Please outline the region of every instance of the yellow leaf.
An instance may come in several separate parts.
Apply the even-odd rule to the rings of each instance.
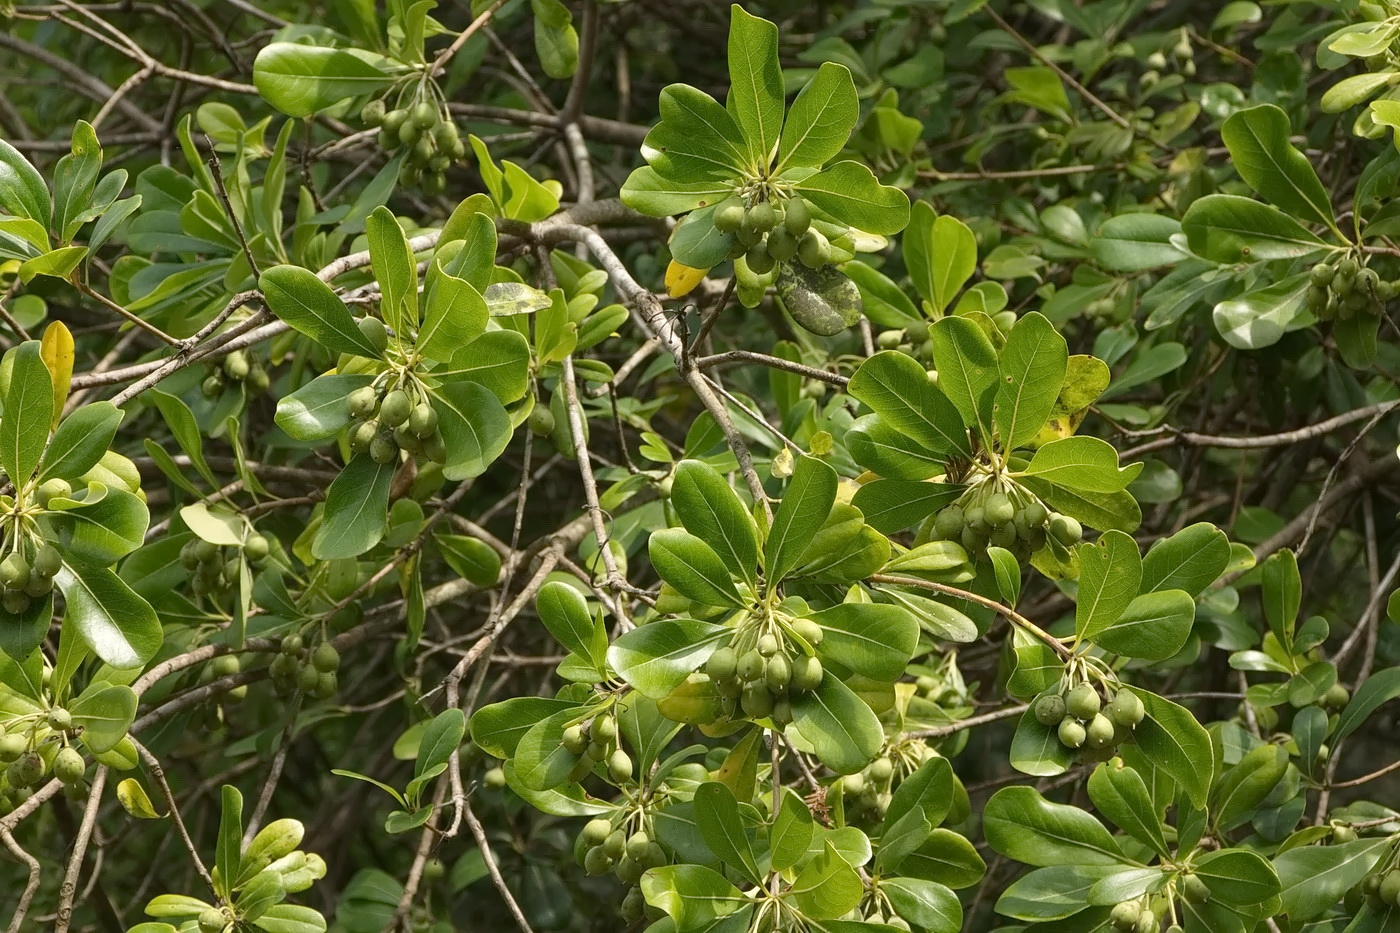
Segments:
[[[67,327],[60,321],[52,321],[45,330],[41,342],[41,356],[51,374],[54,394],[53,417],[53,427],[57,426],[69,394],[75,356],[73,338]]]
[[[705,269],[697,269],[672,260],[669,265],[665,277],[665,283],[668,294],[674,298],[683,297],[693,290],[706,275],[709,270]]]
[[[155,810],[149,797],[140,783],[131,777],[121,781],[117,788],[117,797],[122,806],[132,816],[141,819],[159,819],[163,816]]]

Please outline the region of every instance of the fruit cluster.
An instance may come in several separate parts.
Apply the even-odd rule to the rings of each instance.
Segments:
[[[26,555],[23,549],[18,547],[0,560],[0,584],[3,588],[0,603],[6,613],[13,615],[21,615],[28,611],[33,600],[47,596],[54,589],[54,578],[62,565],[61,555],[51,544],[43,543]],[[46,507],[49,500],[58,495],[67,496],[71,491],[67,482],[62,480],[49,480],[40,489],[39,501]]]
[[[582,864],[588,874],[598,876],[610,872],[627,885],[635,885],[646,870],[666,865],[667,858],[661,846],[650,838],[644,830],[638,829],[628,834],[624,828],[615,827],[609,819],[599,817],[592,820],[581,831],[578,843]]]
[[[240,383],[248,394],[260,394],[267,391],[270,384],[270,376],[260,360],[241,350],[235,350],[225,356],[221,366],[217,368],[211,367],[201,384],[201,393],[208,399],[216,401],[232,383]]]
[[[1368,907],[1375,913],[1383,914],[1395,907],[1400,907],[1400,866],[1392,865],[1387,869],[1377,870],[1366,876],[1361,883],[1360,889]]]
[[[196,596],[215,595],[233,590],[237,587],[244,559],[255,565],[262,563],[270,554],[270,544],[264,536],[254,533],[247,536],[242,545],[220,546],[196,537],[187,542],[181,549],[179,559],[182,566],[191,573],[191,590]]]
[[[1400,293],[1400,281],[1383,281],[1375,270],[1362,266],[1355,258],[1345,257],[1332,264],[1322,263],[1313,267],[1310,273],[1310,283],[1306,295],[1307,306],[1320,321],[1349,320],[1359,314],[1378,316],[1383,313],[1386,305]]]
[[[576,757],[576,762],[568,777],[569,782],[579,782],[592,773],[596,765],[606,759],[608,777],[618,785],[631,780],[634,768],[632,758],[619,744],[617,720],[609,711],[599,713],[587,721],[575,724],[566,728],[562,737],[561,744],[568,753]]]
[[[1124,933],[1156,933],[1160,928],[1160,920],[1145,899],[1136,899],[1121,902],[1113,906],[1109,916],[1109,923],[1115,929]],[[1187,874],[1182,877],[1204,887],[1203,883],[1193,874]]]
[[[1068,749],[1081,750],[1088,760],[1106,760],[1113,756],[1113,749],[1130,737],[1132,731],[1145,716],[1145,709],[1141,700],[1131,691],[1119,689],[1105,705],[1096,687],[1089,682],[1081,682],[1064,693],[1046,694],[1034,703],[1034,716],[1043,725],[1056,728],[1059,741]]]
[[[270,664],[269,672],[275,687],[286,696],[300,691],[322,701],[334,696],[338,688],[337,673],[340,663],[339,653],[330,643],[324,641],[308,652],[301,635],[295,633],[285,636],[281,641],[279,653]]]
[[[0,794],[0,815],[8,813],[26,800],[51,776],[59,780],[72,797],[83,792],[86,763],[81,753],[65,744],[47,761],[34,740],[41,725],[52,731],[44,743],[58,740],[73,729],[72,715],[65,709],[56,706],[47,711],[43,719],[35,723],[25,732],[7,732],[0,727],[0,764],[5,765],[3,790]]]
[[[783,201],[765,200],[750,204],[742,196],[734,195],[722,202],[713,213],[713,225],[722,233],[733,234],[735,239],[728,258],[735,259],[743,258],[749,270],[762,276],[773,270],[776,264],[797,258],[803,265],[814,269],[832,262],[833,246],[827,236],[813,226],[811,208],[802,197],[793,197]],[[850,243],[841,242],[837,246],[849,249]]]
[[[812,620],[798,618],[789,623],[794,640],[783,633],[782,626],[775,626],[759,635],[752,629],[739,633],[731,644],[718,648],[705,663],[705,671],[726,701],[726,712],[732,717],[740,713],[752,719],[770,718],[780,729],[792,721],[791,695],[815,689],[823,679],[823,668],[820,660],[803,648],[815,648],[822,640],[823,630]]]
[[[465,156],[466,148],[456,125],[438,102],[440,95],[434,86],[426,85],[419,87],[412,100],[400,100],[400,105],[390,110],[384,99],[374,99],[365,104],[360,115],[366,127],[378,129],[377,140],[380,147],[388,154],[392,155],[402,150],[405,156],[399,179],[406,186],[421,186],[424,192],[431,195],[443,194],[446,187],[446,170]]]
[[[892,784],[895,772],[894,762],[889,757],[877,757],[867,765],[863,771],[843,776],[840,780],[843,800],[848,821],[857,813],[874,822],[882,821],[892,798]]]
[[[1013,483],[997,488],[990,482],[969,488],[956,502],[941,509],[927,521],[920,539],[958,541],[974,560],[984,560],[988,546],[997,546],[1010,551],[1020,560],[1025,561],[1035,552],[1047,547],[1061,560],[1068,559],[1068,549],[1082,540],[1083,531],[1079,521],[1069,516],[1049,511],[1037,497]]]
[[[352,391],[346,398],[347,409],[353,420],[349,430],[349,444],[355,452],[367,452],[377,464],[397,463],[402,450],[412,456],[421,456],[438,463],[446,462],[446,449],[437,413],[424,397],[415,398],[409,393],[418,391],[410,382],[391,388],[386,384],[379,386],[363,386]]]

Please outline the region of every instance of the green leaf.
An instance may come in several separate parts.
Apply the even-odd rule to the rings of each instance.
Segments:
[[[288,42],[274,42],[262,48],[255,59],[253,78],[259,94],[273,106],[292,117],[307,117],[347,98],[375,93],[389,85],[391,76],[369,61],[367,54],[355,54],[350,51]]]
[[[957,409],[965,424],[980,426],[986,438],[991,436],[993,398],[996,393],[998,369],[997,353],[984,330],[969,318],[950,316],[935,321],[928,329],[938,376],[938,387]]]
[[[454,352],[450,362],[452,376],[443,375],[444,382],[473,382],[485,387],[505,406],[522,398],[526,392],[531,362],[530,347],[524,335],[514,330],[490,330]]]
[[[983,812],[984,833],[988,843],[998,852],[1017,861],[1036,866],[1073,865],[1111,865],[1130,864],[1107,829],[1092,816],[1080,808],[1048,801],[1033,788],[1025,786],[1002,788],[988,801]]]
[[[553,79],[565,79],[573,75],[577,69],[579,56],[579,37],[572,24],[572,17],[567,7],[558,0],[531,0],[531,7],[534,14],[534,40],[537,55],[544,73]]]
[[[677,864],[650,870],[642,877],[641,888],[648,904],[667,912],[677,931],[704,930],[713,933],[733,933],[747,929],[751,909],[749,899],[717,871],[695,864]],[[736,923],[724,924],[717,922],[731,916]]]
[[[957,408],[940,388],[930,381],[924,368],[912,357],[897,351],[885,351],[868,358],[856,371],[847,387],[848,393],[869,407],[887,424],[934,453],[959,453],[970,457],[971,451],[964,422]]]
[[[900,241],[915,290],[928,302],[935,314],[941,313],[976,270],[977,246],[974,234],[962,221],[950,216],[938,216],[927,202],[914,203],[908,229]]]
[[[900,862],[900,873],[905,876],[935,882],[954,889],[968,887],[980,881],[986,872],[986,866],[974,845],[965,837],[948,829],[934,828],[925,843]]]
[[[1087,789],[1095,808],[1105,817],[1140,842],[1151,847],[1156,853],[1164,858],[1169,856],[1170,852],[1162,830],[1162,815],[1155,807],[1145,783],[1137,771],[1117,761],[1098,764],[1089,779]]]
[[[1253,749],[1222,774],[1212,791],[1211,813],[1215,826],[1225,832],[1242,825],[1254,817],[1260,804],[1283,778],[1289,764],[1288,754],[1283,748],[1269,743]]]
[[[1046,317],[1036,312],[1019,317],[1000,353],[1000,378],[995,399],[995,424],[1000,434],[1002,449],[1010,451],[1034,439],[1054,409],[1068,365],[1067,343]]]
[[[85,121],[80,120],[74,125],[70,153],[60,159],[54,169],[54,190],[51,229],[60,239],[60,244],[68,244],[89,215],[93,200],[93,191],[102,162],[102,150],[93,127]]]
[[[561,745],[564,729],[574,720],[579,718],[578,708],[568,708],[534,724],[520,739],[515,751],[514,762],[517,775],[523,786],[532,791],[545,791],[564,784],[579,758]]]
[[[1301,603],[1302,584],[1295,553],[1289,549],[1282,549],[1269,556],[1261,569],[1261,589],[1264,611],[1270,630],[1286,650],[1290,650]]]
[[[576,588],[560,581],[552,581],[543,586],[536,598],[536,611],[548,630],[563,647],[598,664],[602,663],[607,649],[607,633],[589,611],[586,601]]]
[[[1228,537],[1211,523],[1201,522],[1187,527],[1167,538],[1159,539],[1149,550],[1143,559],[1141,588],[1144,593],[1167,589],[1181,589],[1197,597],[1224,572],[1229,563],[1230,551]]]
[[[124,416],[124,412],[105,400],[84,405],[63,419],[47,445],[38,468],[37,479],[42,481],[52,477],[75,479],[94,467],[107,451]]]
[[[795,184],[795,190],[833,218],[865,232],[886,236],[897,233],[907,225],[910,214],[910,200],[900,189],[881,184],[865,164],[851,160],[843,160]]]
[[[390,485],[397,469],[398,463],[377,464],[366,452],[355,456],[328,488],[322,521],[312,542],[312,554],[319,560],[355,557],[369,550],[382,539],[385,529]]]
[[[867,524],[878,532],[888,535],[915,525],[944,506],[956,500],[962,491],[962,486],[883,478],[863,484],[852,497],[851,504],[861,511]]]
[[[104,752],[116,746],[127,734],[137,711],[137,696],[129,686],[105,684],[99,681],[89,686],[68,708],[75,726],[82,729],[81,737],[84,744],[94,753]]]
[[[83,640],[98,658],[111,667],[121,669],[140,668],[155,655],[162,642],[162,628],[154,610],[108,567],[65,563],[55,577],[55,583],[63,594],[66,605],[64,624],[75,626]]]
[[[486,387],[476,382],[460,379],[444,383],[431,390],[433,408],[437,411],[447,455],[442,470],[443,476],[450,480],[468,479],[481,475],[504,451],[512,435],[510,418],[497,396]]]
[[[805,864],[793,881],[785,896],[803,915],[816,919],[834,919],[852,910],[860,901],[865,889],[864,884],[856,871],[828,841],[821,852]]]
[[[651,534],[648,541],[648,550],[651,561],[659,576],[685,598],[705,605],[741,608],[744,604],[728,570],[717,554],[701,540],[682,529],[662,529]]]
[[[1282,913],[1286,913],[1294,923],[1305,923],[1316,919],[1343,900],[1347,892],[1371,873],[1388,850],[1388,838],[1364,838],[1347,843],[1322,846],[1308,846],[1291,849],[1277,856],[1273,862],[1281,887]]]
[[[1018,879],[1003,892],[996,903],[996,912],[1016,919],[1034,921],[1053,921],[1068,918],[1085,910],[1088,892],[1099,881],[1122,870],[1122,866],[1117,864],[1078,864],[1070,863],[1045,867],[1032,871]],[[1067,929],[1077,931],[1087,927],[1076,918]],[[1089,929],[1101,930],[1104,926],[1100,925]]]
[[[1221,136],[1229,150],[1236,169],[1247,184],[1258,193],[1292,215],[1336,229],[1330,198],[1307,157],[1290,144],[1291,125],[1283,110],[1271,103],[1231,113],[1221,126]]]
[[[914,809],[921,809],[931,826],[936,826],[947,817],[954,799],[955,785],[951,766],[946,758],[934,757],[928,759],[917,769],[898,784],[886,810],[884,822],[892,824]]]
[[[712,222],[715,206],[708,206],[695,211],[683,218],[675,229],[668,243],[669,248],[675,261],[697,269],[709,269],[726,259],[735,240],[735,234],[721,232]]]
[[[715,468],[696,460],[684,460],[677,466],[674,475],[671,501],[682,524],[686,530],[708,544],[718,555],[732,574],[753,585],[758,561],[757,533],[753,519],[737,495]]]
[[[25,261],[19,268],[20,281],[27,284],[40,275],[68,280],[88,253],[87,247],[69,246],[51,250],[41,255]]]
[[[1217,898],[1228,906],[1246,908],[1262,904],[1280,893],[1281,885],[1272,865],[1259,854],[1240,848],[1229,848],[1206,853],[1197,859],[1194,866],[1195,872],[1210,890],[1213,899]]]
[[[806,854],[815,833],[815,822],[810,809],[804,801],[791,789],[785,787],[781,806],[770,831],[770,862],[772,870],[782,872],[796,865]]]
[[[629,207],[649,216],[666,216],[686,212],[702,206],[718,203],[733,192],[733,182],[729,179],[680,180],[663,175],[650,166],[643,166],[636,169],[629,175],[620,192],[621,201]]]
[[[788,168],[820,168],[841,151],[859,117],[859,105],[856,89],[849,69],[840,63],[824,62],[798,95],[789,109],[782,131],[776,173]]]
[[[662,618],[635,628],[616,639],[607,651],[607,660],[622,678],[644,695],[655,700],[662,700],[709,658],[721,641],[733,633],[728,627],[692,619]]]
[[[818,653],[862,676],[889,683],[899,678],[917,647],[919,628],[913,617],[900,606],[854,602],[841,604],[810,614],[808,618],[823,628],[823,638]]]
[[[1184,215],[1182,225],[1190,249],[1195,255],[1220,263],[1233,263],[1303,258],[1314,255],[1326,248],[1322,241],[1287,214],[1277,208],[1242,196],[1214,194],[1195,200]]]
[[[298,905],[282,903],[269,906],[265,913],[253,923],[265,933],[325,933],[327,926],[325,918],[314,909]]]
[[[371,384],[374,378],[368,374],[348,374],[332,373],[319,376],[277,401],[275,423],[292,438],[301,441],[313,441],[332,436],[351,423],[352,419],[346,401],[347,396],[354,390]]]
[[[42,225],[47,225],[51,212],[49,191],[40,173],[18,150],[4,140],[0,140],[0,211],[32,220]]]
[[[832,676],[825,676],[816,689],[799,694],[792,702],[795,728],[812,747],[822,763],[838,773],[849,774],[862,770],[878,752],[883,740],[883,732],[878,719],[867,704],[843,683]]]
[[[1039,477],[1058,486],[1090,492],[1113,493],[1126,489],[1142,470],[1142,464],[1135,464],[1120,468],[1117,451],[1108,443],[1098,438],[1086,435],[1076,435],[1052,441],[1038,449],[1023,472],[1027,475]]]
[[[483,335],[490,317],[485,299],[470,282],[446,272],[435,258],[428,277],[423,326],[417,335],[416,349],[427,358],[441,361],[452,360],[457,351],[464,349]],[[489,226],[494,238],[494,227],[484,215],[475,215],[484,219],[486,224],[473,225],[473,229]]]
[[[1124,656],[1154,660],[1164,660],[1172,657],[1180,651],[1189,636],[1195,616],[1195,604],[1190,594],[1180,590],[1162,590],[1137,596],[1126,608],[1120,618],[1095,635],[1093,641],[1102,648]]]
[[[846,434],[845,441],[853,459],[872,473],[912,485],[945,473],[947,456],[930,450],[878,415],[871,414],[857,419]],[[956,413],[944,399],[946,409],[957,419]],[[952,486],[960,494],[964,487]]]
[[[226,898],[231,894],[230,884],[241,872],[242,803],[242,795],[235,786],[225,784],[221,789],[221,811],[215,865],[218,870],[221,884],[216,885],[217,893]]]
[[[535,697],[516,697],[480,708],[472,717],[470,730],[473,741],[486,753],[501,759],[513,758],[518,744],[525,733],[538,722],[562,711],[578,708],[574,703],[564,700]]]
[[[219,486],[203,455],[203,437],[199,424],[190,408],[178,397],[153,388],[148,392],[179,446],[189,457],[195,469],[211,488],[217,489]]]
[[[1335,738],[1339,740],[1349,735],[1369,719],[1372,713],[1385,703],[1400,696],[1400,667],[1391,667],[1374,672],[1358,687],[1347,705],[1340,714],[1335,729]],[[1392,593],[1391,606],[1397,605],[1397,597]]]
[[[662,121],[649,132],[643,146],[642,154],[652,168],[669,182],[724,182],[726,194],[731,192],[745,165],[747,149],[742,131],[729,112],[707,93],[685,84],[674,84],[664,87],[659,97],[659,111]],[[710,207],[719,203],[719,199],[710,201]]]
[[[1300,273],[1265,285],[1238,297],[1217,303],[1212,313],[1216,328],[1228,344],[1240,349],[1261,349],[1276,344],[1290,328],[1300,312],[1309,282],[1307,274]]]
[[[264,271],[259,278],[259,286],[271,310],[288,325],[335,352],[352,354],[370,359],[379,359],[380,353],[360,331],[345,305],[329,286],[309,270],[296,266],[278,265]]]
[[[1214,774],[1215,756],[1209,735],[1191,713],[1182,707],[1150,692],[1133,687],[1127,687],[1143,701],[1147,716],[1135,729],[1135,738],[1142,753],[1155,766],[1174,779],[1187,793],[1195,806],[1204,808]]]
[[[3,415],[0,419],[0,465],[17,488],[27,482],[40,462],[49,434],[53,413],[53,386],[51,376],[41,357],[40,342],[31,340],[23,343],[6,354],[9,372],[3,400]]]
[[[1188,257],[1170,239],[1181,231],[1181,223],[1174,217],[1144,212],[1134,212],[1111,217],[1103,222],[1090,244],[1094,262],[1108,271],[1132,273],[1174,264]]]
[[[696,821],[701,834],[710,850],[727,866],[740,872],[754,885],[762,882],[750,841],[744,830],[744,823],[740,815],[738,802],[730,789],[722,783],[711,781],[702,784],[695,790],[694,801]]]
[[[773,23],[747,13],[737,4],[732,4],[728,44],[728,64],[731,86],[725,105],[742,132],[748,154],[749,167],[766,169],[777,148],[783,123],[784,91],[778,52],[778,29]]]
[[[44,597],[32,600],[24,613],[17,615],[5,614],[4,622],[0,627],[0,651],[18,663],[35,656],[35,651],[47,635],[53,621],[54,598],[51,592]],[[4,671],[5,661],[0,657],[0,671]],[[7,679],[6,686],[12,686]]]
[[[1021,715],[1012,738],[1008,756],[1011,766],[1022,773],[1041,777],[1054,776],[1066,772],[1075,759],[1076,752],[1058,739],[1057,726],[1048,726],[1038,722],[1032,702]],[[1062,667],[1053,652],[1046,648],[1049,664],[1046,671],[1057,679]],[[1050,678],[1046,677],[1032,682],[1030,686],[1043,687]]]
[[[895,913],[908,922],[929,933],[955,933],[962,929],[963,918],[962,907],[956,895],[945,886],[936,882],[919,878],[901,877],[883,879],[879,889],[884,893]]]
[[[771,585],[776,584],[797,565],[816,532],[822,527],[835,501],[838,478],[836,472],[824,462],[809,456],[802,456],[797,462],[787,489],[775,514],[765,542],[764,553],[765,580]]]
[[[387,207],[379,206],[372,211],[364,224],[371,260],[371,267],[381,292],[381,311],[385,324],[406,343],[410,329],[416,329],[418,321],[417,272],[413,256],[402,228],[393,214]]]
[[[1136,542],[1128,534],[1114,530],[1104,533],[1096,543],[1079,548],[1080,574],[1076,608],[1076,635],[1082,639],[1092,639],[1118,621],[1137,595],[1142,575],[1142,563]]]

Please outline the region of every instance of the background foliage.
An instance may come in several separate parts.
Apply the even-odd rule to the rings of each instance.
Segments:
[[[0,905],[11,928],[108,931],[655,930],[1383,931],[1400,917],[1393,698],[1400,695],[1396,456],[1400,13],[1379,3],[897,2],[739,6],[582,0],[86,3],[0,3],[0,528]]]

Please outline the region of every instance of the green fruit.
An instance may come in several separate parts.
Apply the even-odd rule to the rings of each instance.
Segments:
[[[630,836],[626,843],[626,856],[636,862],[643,862],[647,857],[651,841],[645,831],[637,831]]]
[[[586,824],[581,834],[581,838],[585,846],[590,848],[600,846],[613,830],[611,824],[607,819],[595,818]]]
[[[250,561],[257,563],[267,558],[270,552],[270,544],[265,536],[255,533],[248,536],[243,545],[243,553]]]
[[[1071,689],[1066,696],[1066,707],[1069,714],[1080,720],[1091,720],[1100,711],[1101,701],[1098,693],[1092,684],[1086,683],[1080,683]]]
[[[428,129],[434,127],[440,120],[439,110],[429,101],[421,100],[413,105],[410,113],[410,117],[413,123],[422,129]]]
[[[590,729],[592,741],[610,745],[616,740],[618,731],[616,719],[606,714],[600,714],[593,719]]]
[[[781,691],[786,689],[791,679],[792,671],[792,665],[784,654],[777,654],[768,660],[765,673],[765,678],[768,685],[773,691]]]
[[[494,789],[500,789],[506,787],[506,776],[504,770],[498,766],[487,770],[483,775],[483,783],[486,787]]]
[[[985,519],[990,524],[996,526],[1007,524],[1012,521],[1015,513],[1014,507],[1007,495],[1000,493],[995,493],[988,497],[983,506]]]
[[[792,632],[813,647],[820,645],[824,637],[824,631],[820,625],[810,619],[804,618],[799,618],[792,623]]]
[[[1122,726],[1130,728],[1140,723],[1145,716],[1145,709],[1141,699],[1128,690],[1120,690],[1114,696],[1108,706],[1107,712],[1112,721]]]
[[[785,203],[784,224],[785,229],[795,237],[801,237],[809,229],[811,221],[811,214],[806,201],[800,197],[792,197]]]
[[[591,876],[600,876],[608,872],[611,867],[611,860],[602,847],[589,848],[584,857],[584,867],[587,874]]]
[[[1360,269],[1355,278],[1355,287],[1360,291],[1368,295],[1374,295],[1377,287],[1380,283],[1379,275],[1373,269],[1367,268]]]
[[[1392,869],[1383,876],[1377,892],[1380,898],[1387,904],[1391,906],[1400,906],[1400,870]]]
[[[736,653],[732,647],[726,646],[716,650],[707,661],[705,666],[706,672],[713,681],[725,681],[733,679],[737,672],[738,658]]]
[[[51,501],[56,498],[66,498],[71,496],[72,488],[69,482],[60,478],[52,478],[40,485],[36,491],[35,495],[39,505],[44,508],[48,508]]]
[[[623,749],[619,748],[614,750],[608,761],[608,774],[615,783],[621,783],[631,780],[633,772],[633,761]]]
[[[28,743],[23,735],[15,733],[0,736],[0,763],[11,763],[19,759],[24,753]]]
[[[181,564],[184,569],[192,571],[199,567],[200,561],[195,548],[196,541],[192,539],[186,542],[181,549],[179,559]]]
[[[789,232],[786,227],[780,226],[772,230],[768,235],[766,241],[767,254],[774,260],[781,261],[791,260],[797,253],[799,246],[799,242],[796,236]]]
[[[223,362],[223,370],[228,377],[236,381],[242,381],[248,374],[250,370],[249,360],[245,352],[240,350],[235,350],[226,355]]]
[[[780,695],[774,700],[773,709],[769,717],[779,729],[784,728],[792,721],[793,713],[791,702],[787,695]]]
[[[1360,267],[1356,259],[1351,257],[1347,257],[1337,262],[1335,270],[1336,278],[1349,281],[1353,280],[1359,271]]]
[[[375,462],[381,465],[386,465],[397,460],[399,455],[399,448],[391,438],[381,433],[375,435],[369,447],[370,456]]]
[[[1037,721],[1046,726],[1054,725],[1063,720],[1066,714],[1066,702],[1060,695],[1047,695],[1036,702],[1034,713]]]
[[[823,678],[823,668],[819,659],[813,656],[799,655],[792,663],[789,684],[790,688],[799,691],[815,690],[820,684]]]
[[[399,427],[409,418],[413,405],[407,393],[401,389],[394,389],[386,394],[381,404],[379,416],[381,423],[390,427]]]
[[[1323,705],[1331,709],[1340,709],[1348,703],[1350,699],[1350,693],[1342,684],[1335,684],[1328,689],[1322,698]]]
[[[320,673],[312,666],[308,664],[300,667],[297,674],[297,685],[302,691],[310,693],[316,689],[318,685],[320,677]]]
[[[774,227],[778,219],[772,203],[766,201],[756,204],[747,211],[743,224],[752,228],[761,233],[766,233]]]
[[[396,136],[409,117],[409,113],[407,109],[396,109],[386,112],[380,125],[382,130]]]
[[[1191,873],[1185,873],[1180,877],[1182,893],[1185,899],[1193,903],[1203,903],[1210,899],[1210,891],[1206,884],[1197,876]]]
[[[1306,300],[1310,309],[1318,311],[1326,307],[1330,300],[1331,292],[1327,288],[1314,285],[1310,285],[1306,292]]]
[[[1009,523],[995,525],[991,530],[990,537],[990,544],[1007,549],[1013,549],[1018,540],[1018,534],[1015,524]]]
[[[47,725],[52,729],[56,731],[63,732],[69,731],[73,724],[71,715],[68,710],[60,707],[53,707],[46,714],[45,720]]]
[[[301,635],[296,633],[292,633],[283,637],[280,644],[280,651],[283,655],[294,658],[300,657],[304,649],[304,641]]]
[[[561,739],[561,743],[565,749],[575,756],[583,755],[589,745],[589,740],[581,726],[577,724],[567,727],[564,731]]]
[[[1088,725],[1086,732],[1086,743],[1090,748],[1099,749],[1106,748],[1113,744],[1115,730],[1113,722],[1101,713],[1094,716]]]
[[[356,323],[362,334],[375,349],[381,353],[388,347],[388,331],[382,320],[371,315],[367,315],[358,319]]]
[[[0,561],[0,583],[9,589],[21,589],[29,582],[30,574],[30,565],[20,552],[12,552]]]
[[[387,107],[382,99],[373,99],[365,104],[360,113],[360,120],[368,127],[377,127],[382,124],[387,113]]]
[[[422,186],[423,190],[426,194],[434,196],[444,194],[447,186],[445,175],[439,172],[431,172],[423,177],[422,182]]]
[[[548,436],[554,431],[556,424],[556,419],[548,406],[537,402],[531,412],[528,420],[529,430],[537,436],[544,437]]]
[[[751,271],[758,275],[766,275],[774,269],[776,264],[775,259],[770,253],[766,245],[766,240],[761,240],[751,246],[745,255],[745,260]]]
[[[312,653],[312,664],[318,672],[333,672],[337,670],[340,664],[340,657],[338,652],[332,644],[322,641]]]
[[[760,654],[766,658],[771,657],[778,652],[780,645],[777,637],[770,633],[761,636],[757,643],[757,649]]]
[[[1078,543],[1082,538],[1082,527],[1077,520],[1069,516],[1056,513],[1050,517],[1048,531],[1059,543],[1067,547]]]
[[[798,256],[802,263],[809,268],[814,269],[827,264],[830,259],[830,248],[827,239],[821,232],[814,229],[809,229],[802,236],[799,242]]]
[[[1141,913],[1140,903],[1136,901],[1118,903],[1112,908],[1109,918],[1111,924],[1120,931],[1130,931],[1134,929]]]
[[[438,416],[435,410],[426,402],[421,402],[412,408],[408,421],[408,428],[414,435],[420,438],[425,438],[432,435],[438,428]]]
[[[1028,526],[1034,528],[1039,526],[1043,526],[1048,519],[1049,514],[1045,506],[1038,500],[1033,500],[1021,511]]]
[[[636,884],[645,870],[642,865],[629,857],[625,857],[615,865],[613,870],[616,877],[621,881],[627,884]]]
[[[1356,841],[1359,835],[1356,832],[1349,824],[1341,823],[1334,823],[1332,826],[1332,835],[1334,843],[1343,844]]]
[[[82,755],[71,747],[63,747],[57,754],[54,761],[54,776],[65,785],[71,785],[80,782],[83,778],[86,766]]]
[[[712,216],[712,224],[722,233],[732,233],[738,230],[743,223],[745,216],[745,209],[743,199],[737,196],[730,196],[717,207]]]
[[[1060,724],[1057,731],[1058,738],[1063,745],[1070,748],[1079,748],[1083,746],[1087,738],[1087,734],[1084,726],[1071,716],[1067,716]]]
[[[238,655],[226,654],[215,657],[210,663],[210,672],[213,677],[223,677],[238,673],[241,669],[241,663]]]
[[[867,774],[870,779],[878,783],[883,784],[892,779],[894,770],[892,762],[887,758],[882,757],[874,760],[867,768]]]
[[[198,919],[198,926],[201,933],[221,933],[227,925],[227,920],[223,912],[211,906],[200,913]]]
[[[31,598],[26,593],[19,591],[6,591],[0,598],[0,607],[3,607],[4,611],[12,615],[22,615],[28,611],[31,605]]]
[[[955,503],[943,508],[934,517],[934,530],[941,540],[957,540],[965,526],[965,515],[963,509]]]
[[[609,859],[617,860],[625,856],[626,836],[621,828],[610,832],[601,845],[601,849]]]
[[[744,687],[741,697],[741,704],[746,716],[755,719],[762,719],[770,715],[773,709],[774,699],[772,694],[764,683],[750,683]]]
[[[352,431],[350,435],[350,445],[352,449],[358,452],[368,451],[379,434],[379,426],[377,421],[371,420],[358,424]]]
[[[32,599],[42,598],[52,592],[54,585],[53,577],[36,574],[32,574],[29,582],[23,592]]]
[[[373,413],[378,404],[378,398],[374,389],[370,386],[362,386],[349,393],[346,397],[347,410],[353,418],[362,418]]]
[[[13,775],[19,779],[17,783],[21,786],[35,786],[42,782],[47,769],[43,760],[37,752],[28,752],[11,765]]]
[[[762,654],[756,649],[751,649],[740,657],[737,670],[738,676],[746,682],[756,680],[764,675],[766,667],[766,662]]]
[[[985,516],[985,510],[979,506],[975,506],[964,511],[964,524],[965,530],[969,530],[980,537],[990,534],[990,525]]]
[[[1324,264],[1320,264],[1313,266],[1309,273],[1311,283],[1318,286],[1327,286],[1333,279],[1335,275],[1335,271],[1330,265]]]

